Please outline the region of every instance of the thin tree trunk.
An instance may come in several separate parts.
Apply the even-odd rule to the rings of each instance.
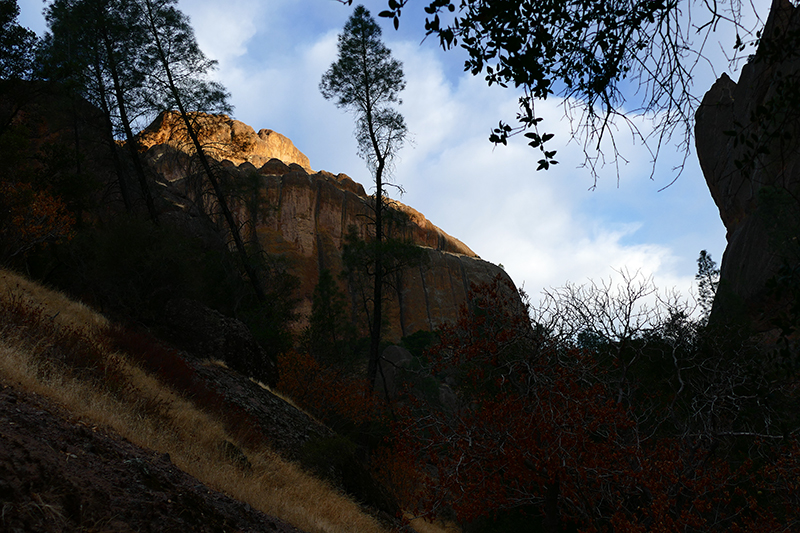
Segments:
[[[237,224],[228,206],[227,201],[218,181],[215,176],[197,135],[180,100],[176,100],[179,106],[179,110],[186,126],[191,139],[194,145],[204,171],[210,183],[211,183],[227,224],[234,240],[235,245],[243,263],[244,268],[253,286],[257,299],[261,302],[266,301],[266,296],[261,286],[259,278],[256,271],[251,264]]]
[[[111,153],[112,159],[126,211],[130,212],[132,209],[132,204],[128,187],[123,171],[121,162],[116,149],[116,144],[113,134],[113,126],[111,118],[111,113],[107,101],[106,88],[102,78],[100,63],[99,59],[95,57],[95,72],[102,109],[106,123],[107,135],[107,140]]]
[[[374,387],[375,381],[380,360],[380,348],[382,317],[383,262],[382,257],[383,228],[382,221],[383,202],[382,185],[382,176],[385,166],[385,158],[381,151],[373,125],[372,106],[369,93],[367,93],[367,121],[370,137],[377,162],[375,177],[376,184],[375,203],[375,266],[373,296],[373,317],[371,331],[370,354],[368,364],[368,378],[370,386]]]
[[[377,189],[375,207],[375,266],[373,294],[373,313],[371,331],[370,355],[368,366],[368,377],[370,386],[373,386],[377,373],[380,356],[380,348],[382,317],[382,297],[383,275],[382,248],[382,196],[381,191],[382,187],[381,178],[382,168],[376,172],[376,183]]]
[[[157,29],[154,24],[151,0],[146,0],[150,25],[160,60],[167,76],[168,85],[194,146],[202,167],[212,186],[230,231],[246,272],[254,289],[255,295],[260,302],[266,301],[266,296],[261,285],[256,271],[251,264],[238,227],[228,206],[223,192],[215,176],[194,128],[183,105],[182,99],[173,79],[171,69],[163,50]]]
[[[108,35],[104,33],[103,37],[114,87],[115,94],[126,138],[126,142],[133,162],[135,171],[140,184],[150,218],[157,226],[158,222],[158,217],[154,202],[146,177],[144,169],[138,151],[138,147],[133,134],[128,115],[118,70],[118,67],[114,59],[110,41]]]

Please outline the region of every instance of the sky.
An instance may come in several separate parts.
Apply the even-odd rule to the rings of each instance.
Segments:
[[[602,168],[596,187],[590,171],[583,167],[582,143],[570,140],[570,127],[558,97],[536,104],[546,131],[557,134],[552,143],[559,164],[546,171],[535,171],[541,153],[528,147],[521,136],[497,148],[487,140],[491,129],[501,120],[514,124],[519,93],[486,85],[482,78],[463,72],[464,56],[460,50],[442,51],[434,39],[425,40],[420,2],[411,2],[401,18],[400,31],[393,30],[390,21],[379,19],[387,46],[403,64],[407,85],[398,109],[405,117],[412,139],[399,154],[392,180],[404,189],[402,196],[390,190],[389,194],[423,213],[430,221],[474,250],[482,258],[499,265],[537,302],[542,289],[616,278],[621,270],[652,277],[659,289],[676,289],[688,297],[693,293],[698,253],[705,248],[719,264],[726,244],[724,228],[692,149],[677,181],[674,166],[683,160],[683,152],[670,145],[663,150],[651,180],[651,155],[621,129],[617,138],[628,163]],[[309,159],[313,169],[347,174],[370,190],[371,174],[357,154],[352,117],[321,96],[318,87],[321,76],[336,58],[336,41],[353,8],[332,0],[180,0],[179,8],[189,16],[201,48],[219,67],[214,76],[230,91],[234,117],[258,129],[268,128],[286,135]],[[700,97],[723,71],[738,79],[723,54],[732,47],[733,34],[724,27],[715,36],[722,44],[707,47],[711,66],[700,71],[695,79],[696,95]],[[46,29],[42,0],[20,0],[20,23],[42,35]],[[375,16],[388,5],[385,0],[363,0]],[[759,0],[753,3],[760,17],[765,18],[769,0]]]

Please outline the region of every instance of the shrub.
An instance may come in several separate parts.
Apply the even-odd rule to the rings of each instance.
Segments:
[[[525,508],[542,517],[543,531],[558,531],[570,524],[584,531],[768,531],[793,529],[798,523],[795,492],[785,483],[797,474],[797,417],[790,406],[797,402],[797,373],[774,372],[764,360],[753,359],[752,346],[731,346],[731,333],[717,340],[673,307],[652,310],[641,303],[650,295],[650,284],[631,279],[618,291],[604,285],[550,292],[549,311],[538,313],[539,327],[533,327],[527,316],[507,313],[508,305],[500,305],[504,291],[495,284],[477,288],[470,308],[463,308],[457,324],[442,329],[439,341],[429,352],[431,376],[444,371],[457,378],[455,416],[413,389],[405,401],[408,408],[398,410],[388,452],[393,469],[386,472],[402,500],[425,514],[451,508],[463,524],[479,519],[513,519],[505,511]]]
[[[36,248],[65,241],[71,238],[75,220],[62,200],[47,189],[36,190],[30,184],[19,182],[0,180],[0,263],[8,264],[19,263]]]
[[[279,376],[278,389],[335,430],[345,434],[355,428],[364,428],[382,419],[384,415],[383,405],[366,380],[349,374],[342,370],[322,364],[308,354],[297,352],[290,352],[279,358]]]

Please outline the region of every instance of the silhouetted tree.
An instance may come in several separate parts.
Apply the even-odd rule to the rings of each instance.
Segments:
[[[701,250],[700,254],[697,260],[698,267],[698,271],[695,277],[698,284],[699,300],[699,304],[703,312],[703,321],[707,321],[710,315],[719,282],[720,271],[716,263],[711,256],[706,250]]]
[[[132,203],[122,167],[116,155],[115,131],[120,131],[125,138],[130,157],[150,218],[157,223],[157,214],[143,164],[140,158],[132,124],[138,118],[153,113],[145,97],[147,73],[141,60],[143,49],[147,37],[138,5],[131,0],[57,0],[48,6],[46,16],[50,31],[45,37],[44,55],[47,77],[67,84],[81,96],[100,108],[106,117],[107,139],[117,171],[120,188],[126,208],[131,209]]]
[[[355,135],[358,142],[360,156],[365,160],[375,179],[374,223],[375,235],[372,310],[370,330],[370,353],[368,367],[368,376],[370,383],[374,382],[378,367],[382,317],[383,262],[381,246],[383,239],[383,212],[386,208],[384,199],[385,175],[391,168],[392,160],[404,143],[407,129],[403,116],[390,106],[400,102],[399,94],[405,87],[402,64],[391,56],[391,52],[381,40],[381,30],[367,10],[359,4],[354,10],[338,40],[338,58],[321,78],[320,89],[324,97],[335,101],[337,107],[346,108],[355,115],[356,123]]]
[[[207,58],[199,48],[192,28],[187,17],[175,7],[176,0],[137,0],[142,5],[145,26],[148,32],[145,55],[150,82],[160,89],[147,93],[156,98],[152,102],[155,107],[165,110],[177,109],[180,114],[193,145],[202,169],[213,189],[238,253],[259,301],[264,303],[266,296],[255,267],[251,261],[242,239],[239,227],[229,207],[223,190],[199,139],[197,126],[190,111],[217,112],[229,111],[228,96],[223,86],[208,77],[209,72],[216,67],[216,62]]]
[[[38,40],[34,32],[19,25],[17,21],[20,11],[16,0],[0,0],[0,79],[27,79],[33,74],[35,53]]]
[[[2,80],[2,92],[7,96],[0,106],[0,136],[7,132],[21,109],[35,98],[39,91],[34,89],[32,85],[20,81],[32,79],[36,69],[35,60],[35,54],[40,42],[34,32],[19,25],[17,21],[19,10],[16,0],[0,0],[0,80]]]
[[[304,334],[304,342],[310,354],[323,363],[345,366],[353,351],[355,335],[354,328],[349,316],[347,302],[345,296],[339,289],[334,278],[329,270],[325,269],[320,273],[319,280],[313,294],[311,315],[309,319],[309,324]]]
[[[576,120],[572,134],[582,134],[587,163],[593,168],[602,160],[601,141],[610,135],[615,162],[619,157],[614,139],[615,125],[626,124],[638,139],[647,145],[654,158],[676,130],[681,134],[680,144],[689,151],[694,113],[699,100],[692,92],[692,80],[696,66],[707,64],[706,47],[718,26],[731,24],[737,32],[733,56],[744,51],[748,39],[758,40],[759,34],[741,25],[746,2],[739,0],[696,2],[688,0],[637,0],[629,2],[614,0],[577,0],[555,1],[527,0],[430,0],[421,3],[426,14],[425,27],[428,36],[434,36],[444,50],[460,48],[466,51],[465,71],[484,76],[488,84],[521,89],[516,127],[501,121],[489,137],[492,142],[505,144],[510,136],[523,132],[531,146],[543,152],[537,169],[546,169],[555,162],[555,151],[544,147],[554,134],[540,131],[541,116],[536,116],[535,103],[552,95],[565,97],[565,115]],[[387,0],[388,8],[379,15],[392,19],[397,29],[403,8],[417,9],[417,5],[406,0]],[[631,118],[639,115],[653,117],[655,133],[640,132]],[[353,0],[339,0],[350,5]]]

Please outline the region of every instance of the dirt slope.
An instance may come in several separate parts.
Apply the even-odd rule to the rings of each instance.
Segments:
[[[1,384],[0,392],[0,530],[11,533],[34,532],[100,531],[107,532],[269,532],[288,533],[301,531],[208,487],[171,464],[168,454],[160,455],[136,446],[107,429],[101,429],[73,418],[70,413],[39,396],[18,390],[7,384]]]

